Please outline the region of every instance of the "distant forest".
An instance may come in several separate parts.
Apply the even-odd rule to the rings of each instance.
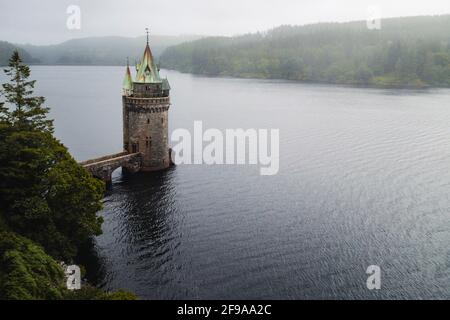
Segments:
[[[229,76],[247,78],[284,79],[303,81],[356,85],[369,85],[389,87],[424,87],[431,86],[450,87],[450,15],[383,19],[380,30],[369,30],[365,21],[344,23],[325,23],[302,26],[282,26],[266,32],[233,37],[209,37],[167,48],[161,57],[161,66],[183,72],[213,76]]]
[[[141,37],[131,38],[110,36],[112,37],[90,37],[70,40],[57,45],[28,45],[14,44],[0,41],[0,66],[7,65],[8,60],[11,56],[14,49],[18,48],[25,62],[31,64],[56,65],[125,65],[127,56],[132,64],[141,58],[146,42],[146,37]],[[149,38],[153,53],[157,58],[167,47],[185,42],[199,39],[201,36],[155,36]]]
[[[32,63],[37,62],[36,60],[32,58],[30,54],[25,50],[18,47],[10,43],[4,41],[0,41],[0,66],[6,66],[13,53],[16,49],[18,50],[20,55],[25,63]]]

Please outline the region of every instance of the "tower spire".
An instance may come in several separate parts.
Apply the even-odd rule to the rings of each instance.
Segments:
[[[123,92],[125,96],[126,96],[130,95],[133,89],[133,83],[129,66],[129,59],[127,56],[127,64],[126,71],[123,83]]]
[[[137,69],[136,82],[144,83],[161,82],[161,79],[159,74],[159,70],[154,60],[149,44],[149,29],[145,28],[147,36],[147,43],[145,48],[143,57]]]

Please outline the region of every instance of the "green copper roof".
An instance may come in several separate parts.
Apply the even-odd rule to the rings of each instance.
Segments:
[[[144,83],[150,83],[161,82],[161,81],[158,69],[154,61],[149,45],[147,43],[141,63],[138,66],[137,74],[135,82]]]
[[[162,80],[162,90],[170,90],[171,88],[169,83],[167,79],[168,78],[166,78]]]
[[[133,83],[130,70],[128,64],[127,66],[126,73],[123,82],[123,89],[126,90],[132,90],[133,86]]]

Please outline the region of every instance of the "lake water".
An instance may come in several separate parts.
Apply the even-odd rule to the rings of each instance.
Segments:
[[[170,130],[181,128],[192,129],[194,120],[202,120],[205,128],[280,128],[280,172],[273,176],[260,176],[258,166],[229,166],[181,165],[164,172],[122,177],[120,170],[115,172],[112,189],[105,196],[103,235],[97,238],[88,262],[89,278],[107,289],[126,288],[147,299],[232,299],[413,298],[450,298],[450,90],[405,91],[340,87],[273,81],[206,78],[162,70],[171,82]],[[121,84],[125,68],[111,67],[33,67],[33,78],[38,80],[37,91],[46,97],[55,120],[56,134],[79,161],[121,151],[122,141]],[[366,269],[370,264],[382,267],[382,290],[369,291],[366,287]]]

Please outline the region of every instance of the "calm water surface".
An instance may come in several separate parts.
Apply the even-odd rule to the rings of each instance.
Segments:
[[[260,176],[257,166],[178,166],[165,172],[124,176],[116,170],[112,188],[105,197],[103,235],[97,238],[89,262],[91,280],[108,289],[126,288],[148,299],[184,298],[203,299],[245,298],[302,299],[325,298],[450,298],[450,90],[405,91],[351,88],[268,81],[204,78],[162,70],[171,82],[170,130],[181,128],[192,129],[194,120],[202,120],[205,128],[280,128],[280,172],[274,176]],[[55,119],[56,134],[79,161],[122,150],[121,86],[124,67],[33,67],[33,77],[38,80],[37,91],[46,97]],[[375,292],[366,289],[366,268],[372,264],[382,267],[382,289]]]

